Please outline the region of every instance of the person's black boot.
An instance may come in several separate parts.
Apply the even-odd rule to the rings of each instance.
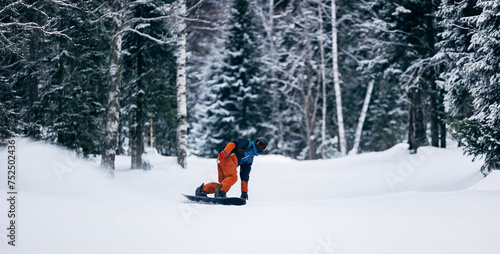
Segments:
[[[207,197],[207,193],[208,194],[203,188],[204,184],[203,182],[202,185],[198,187],[195,191],[195,196],[200,196]]]
[[[220,190],[223,186],[221,183],[220,185],[216,190],[214,196],[216,198],[226,198],[226,192]]]

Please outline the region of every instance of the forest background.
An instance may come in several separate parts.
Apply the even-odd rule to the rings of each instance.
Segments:
[[[447,138],[455,138],[468,154],[485,157],[483,174],[500,167],[500,2],[484,0],[401,0],[397,1],[379,0],[330,1],[320,0],[203,0],[171,1],[149,0],[76,1],[70,0],[5,0],[0,7],[0,140],[20,136],[49,141],[73,149],[83,156],[102,155],[102,167],[113,169],[115,154],[132,155],[131,168],[148,168],[148,163],[142,159],[145,146],[154,146],[162,155],[177,156],[179,164],[186,168],[186,156],[192,154],[204,157],[214,156],[220,147],[239,136],[253,138],[264,136],[270,141],[269,152],[299,159],[316,159],[337,157],[352,153],[385,150],[400,142],[409,142],[410,153],[416,153],[420,146],[446,147]]]

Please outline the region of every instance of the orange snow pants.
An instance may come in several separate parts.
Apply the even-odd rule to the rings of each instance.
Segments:
[[[223,186],[220,190],[227,193],[232,186],[236,183],[238,178],[237,173],[238,160],[236,155],[234,153],[230,153],[227,157],[223,159],[218,155],[217,163],[218,173],[218,183],[214,182],[209,183],[204,185],[203,189],[209,194],[213,194],[221,183]]]

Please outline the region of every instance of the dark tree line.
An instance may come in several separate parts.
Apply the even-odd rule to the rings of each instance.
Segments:
[[[434,1],[384,0],[347,1],[337,0],[337,16],[339,63],[342,101],[348,148],[352,147],[358,120],[368,85],[373,81],[374,87],[363,128],[360,151],[377,151],[386,149],[400,142],[408,142],[412,154],[421,146],[447,147],[447,138],[452,136],[467,147],[467,152],[476,155],[486,155],[485,171],[497,168],[498,125],[494,125],[498,118],[498,68],[499,8],[498,2],[476,0]],[[225,11],[201,10],[197,13],[209,15],[210,24],[198,22],[192,33],[202,44],[201,50],[193,49],[193,60],[191,86],[197,93],[191,103],[197,110],[192,113],[192,151],[205,156],[212,155],[229,137],[216,139],[227,132],[229,136],[254,134],[267,136],[272,145],[271,152],[294,157],[311,159],[338,156],[338,125],[336,121],[335,98],[333,86],[332,58],[330,1],[303,0],[285,1],[249,1],[253,10],[245,15],[252,15],[253,30],[237,31],[233,27],[243,27],[242,23],[236,23],[233,9],[244,1],[231,1]],[[256,62],[251,54],[237,55],[245,58],[259,70],[252,75],[259,80],[259,89],[249,89],[246,94],[259,97],[257,104],[260,108],[252,118],[252,123],[232,118],[242,112],[223,106],[240,102],[241,96],[219,100],[224,96],[238,94],[223,89],[237,89],[236,85],[225,88],[219,77],[232,78],[237,76],[224,68],[230,62],[225,54],[235,55],[234,48],[242,48],[246,45],[256,46],[259,56]],[[326,95],[321,93],[322,63],[325,63],[327,85]],[[238,35],[248,38],[258,38],[257,44],[230,41]],[[321,123],[326,121],[328,141],[321,140]],[[263,126],[250,132],[243,131],[250,126]],[[237,64],[232,66],[232,70],[249,69]],[[220,6],[214,1],[207,1],[212,6]],[[325,110],[327,118],[321,117]],[[250,36],[244,34],[256,31]]]
[[[498,1],[474,0],[391,1],[377,0],[336,0],[336,19],[332,20],[331,0],[223,0],[187,1],[188,17],[175,14],[177,1],[137,1],[125,0],[103,1],[54,1],[6,0],[0,5],[0,139],[16,136],[26,136],[58,143],[86,155],[97,154],[131,154],[133,168],[147,167],[141,159],[153,124],[154,147],[164,155],[177,155],[176,55],[179,19],[187,23],[187,63],[189,143],[190,153],[210,157],[225,143],[239,136],[265,136],[271,143],[270,152],[302,159],[313,159],[339,156],[339,125],[335,98],[340,95],[348,151],[360,140],[358,151],[381,151],[401,142],[408,142],[413,153],[422,145],[446,147],[447,137],[453,136],[471,154],[485,157],[484,173],[499,167],[499,109],[500,9]],[[333,60],[338,57],[340,94],[335,93]],[[366,108],[366,117],[360,133],[356,131],[362,108]],[[369,84],[374,85],[368,105],[364,105]],[[339,42],[331,44],[335,31]],[[112,91],[117,91],[117,97],[110,101]]]
[[[147,2],[125,1],[14,1],[2,1],[0,16],[1,47],[0,92],[1,121],[0,139],[16,136],[26,136],[36,139],[48,140],[75,150],[85,156],[102,154],[104,139],[116,145],[114,149],[117,154],[131,154],[133,158],[132,168],[143,168],[141,157],[144,150],[145,137],[149,135],[149,124],[153,124],[154,146],[164,155],[174,155],[176,142],[175,95],[175,39],[171,32],[171,25],[165,17],[169,15],[170,1],[151,1]],[[119,124],[117,135],[112,139],[105,131],[111,83],[117,84],[112,89],[121,89],[112,112],[119,111],[120,116],[113,116]],[[120,44],[117,49],[117,39]]]

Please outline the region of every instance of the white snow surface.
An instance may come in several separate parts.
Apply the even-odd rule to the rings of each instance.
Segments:
[[[17,156],[17,229],[16,248],[7,244],[8,211],[7,194],[7,152],[5,148],[0,149],[0,190],[4,196],[0,202],[0,254],[17,253],[73,253],[263,253],[427,253],[499,253],[500,220],[498,214],[500,207],[500,172],[494,172],[485,178],[479,172],[482,161],[473,162],[457,148],[445,149],[421,147],[416,155],[409,155],[406,145],[401,144],[383,152],[375,152],[335,159],[311,161],[299,161],[275,155],[262,155],[255,158],[249,182],[249,202],[244,206],[205,205],[187,202],[181,193],[192,194],[199,184],[217,180],[215,159],[188,157],[188,170],[180,169],[175,158],[160,156],[150,149],[144,157],[153,165],[151,171],[129,170],[130,157],[117,156],[115,178],[109,178],[99,170],[99,158],[85,159],[76,157],[73,152],[45,143],[18,139]],[[240,196],[240,181],[229,191],[228,196]]]

